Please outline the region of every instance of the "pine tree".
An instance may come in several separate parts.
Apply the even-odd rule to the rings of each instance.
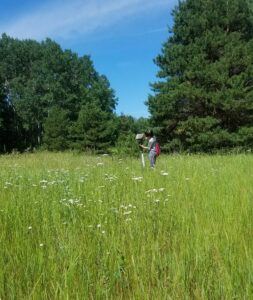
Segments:
[[[167,143],[168,149],[175,149],[195,151],[207,151],[235,146],[252,147],[253,119],[253,15],[248,0],[187,0],[179,3],[173,13],[174,23],[172,34],[162,48],[162,52],[155,61],[159,68],[158,77],[162,79],[152,85],[155,95],[149,97],[147,102],[154,124],[160,127],[160,134],[163,142]]]
[[[105,150],[116,141],[116,125],[114,116],[112,114],[102,110],[95,102],[90,102],[92,103],[88,103],[81,108],[77,122],[73,125],[71,133],[72,141],[72,147],[81,149],[82,150],[101,151]]]
[[[0,83],[0,152],[3,152],[5,147],[4,145],[5,143],[4,138],[5,132],[4,121],[5,107],[4,102],[3,87],[3,83]]]
[[[69,145],[68,146],[68,142],[69,124],[68,113],[62,109],[58,107],[54,107],[50,109],[49,113],[44,125],[44,144],[48,150],[54,151],[54,150],[58,151],[62,151],[67,149]]]

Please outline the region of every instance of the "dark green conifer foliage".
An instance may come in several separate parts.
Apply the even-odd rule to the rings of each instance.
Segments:
[[[158,76],[160,80],[152,85],[154,93],[147,101],[154,125],[160,127],[160,135],[169,150],[209,151],[236,146],[246,148],[252,148],[253,118],[253,15],[248,0],[187,0],[180,1],[178,7],[173,11],[174,24],[171,34],[167,42],[163,45],[162,52],[155,61],[159,68]]]
[[[44,139],[44,143],[48,150],[54,150],[59,151],[68,149],[69,143],[68,145],[69,122],[68,113],[64,110],[58,107],[54,107],[50,109],[49,114],[45,122],[44,127],[45,132]]]

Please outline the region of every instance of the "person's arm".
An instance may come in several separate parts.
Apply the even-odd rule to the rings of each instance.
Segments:
[[[144,150],[148,150],[150,148],[143,145],[139,145],[141,149],[142,148]]]

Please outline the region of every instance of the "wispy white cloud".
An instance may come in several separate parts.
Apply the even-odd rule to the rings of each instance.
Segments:
[[[20,16],[18,19],[7,24],[0,24],[0,32],[5,32],[13,37],[43,39],[46,37],[58,37],[67,38],[74,35],[88,34],[100,29],[100,30],[109,26],[115,25],[119,22],[123,21],[128,17],[142,14],[143,13],[149,13],[155,10],[171,9],[179,0],[72,0],[64,1],[56,0],[54,1],[48,2],[48,4],[38,8],[28,14]]]

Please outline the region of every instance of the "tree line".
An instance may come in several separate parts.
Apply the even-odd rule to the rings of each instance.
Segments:
[[[100,75],[95,69],[92,61],[89,56],[78,57],[78,55],[69,50],[63,51],[57,43],[49,39],[40,43],[32,40],[22,40],[14,39],[3,34],[0,40],[0,152],[7,152],[16,149],[20,151],[41,147],[51,150],[62,150],[71,149],[103,151],[127,139],[129,132],[137,131],[145,119],[136,120],[130,116],[116,116],[115,111],[117,100],[108,80],[104,75]]]
[[[168,37],[155,61],[159,68],[156,82],[151,85],[153,92],[146,101],[150,114],[150,120],[142,118],[137,120],[130,116],[117,116],[115,112],[117,98],[107,78],[96,71],[90,56],[81,57],[69,50],[64,50],[54,41],[47,39],[41,43],[31,40],[18,40],[3,34],[0,40],[0,152],[7,152],[16,149],[21,151],[41,147],[50,150],[60,150],[73,149],[103,151],[113,147],[117,151],[134,151],[133,141],[135,133],[153,126],[164,149],[170,151],[207,152],[237,147],[245,150],[253,148],[253,23],[252,0],[185,0],[178,3],[173,12],[174,24]]]

